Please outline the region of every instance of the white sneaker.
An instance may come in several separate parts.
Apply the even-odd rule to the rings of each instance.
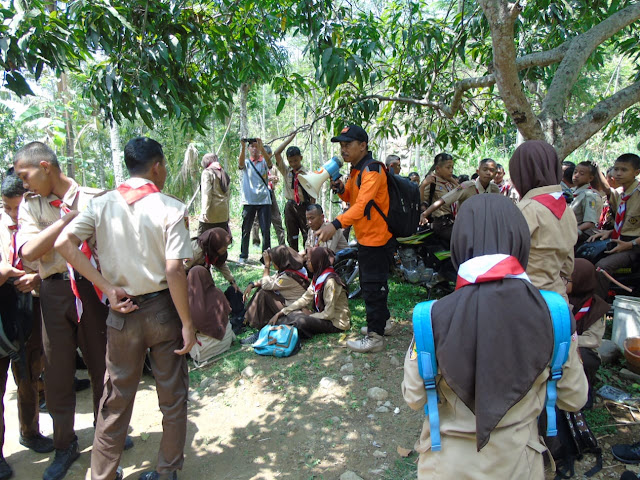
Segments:
[[[351,350],[360,353],[375,353],[384,350],[385,344],[384,337],[379,335],[374,332],[371,332],[361,339],[359,340],[350,340],[346,342],[347,347]]]
[[[239,257],[236,263],[240,265],[244,265],[246,264],[248,259],[247,258]]]
[[[386,322],[385,325],[384,334],[385,336],[389,336],[393,335],[396,331],[398,326],[398,324],[391,319],[393,318],[389,318]],[[363,327],[362,327],[360,331],[362,335],[367,335],[368,333],[368,327],[367,326]]]

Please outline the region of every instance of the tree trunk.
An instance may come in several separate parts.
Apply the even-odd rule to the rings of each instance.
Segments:
[[[241,138],[247,138],[248,134],[248,114],[247,109],[248,93],[250,88],[250,84],[245,83],[241,85],[239,94],[240,98],[240,134]]]
[[[71,178],[75,178],[74,147],[75,141],[72,120],[69,108],[68,79],[67,74],[62,72],[57,83],[57,88],[58,96],[64,107],[65,138],[65,154],[67,161],[67,176]]]
[[[123,161],[123,155],[121,145],[121,141],[117,123],[111,118],[110,127],[111,152],[115,183],[115,187],[124,182]]]

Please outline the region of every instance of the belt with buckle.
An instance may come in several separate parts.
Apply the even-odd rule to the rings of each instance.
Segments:
[[[56,273],[49,276],[45,279],[59,280],[63,280],[67,281],[71,280],[71,278],[69,272],[67,271],[68,272]],[[82,280],[86,278],[83,276],[76,272],[75,272],[74,276],[76,281]]]
[[[133,301],[134,304],[139,305],[140,305],[146,302],[163,294],[168,292],[168,289],[157,291],[146,294],[137,296],[132,296],[128,297]]]

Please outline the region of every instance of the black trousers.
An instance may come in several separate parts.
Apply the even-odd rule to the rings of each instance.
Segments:
[[[242,220],[241,252],[240,257],[245,259],[248,258],[249,244],[252,224],[257,214],[257,216],[263,238],[262,251],[270,248],[271,205],[268,204],[264,205],[243,205]]]
[[[287,240],[290,247],[299,252],[298,244],[299,234],[302,233],[303,240],[302,245],[303,249],[306,243],[308,228],[306,220],[306,209],[309,204],[306,201],[298,205],[292,200],[288,200],[285,206],[285,222],[287,233]]]
[[[387,304],[388,290],[388,279],[392,256],[394,240],[390,240],[385,246],[373,247],[358,245],[358,257],[360,282],[366,313],[368,331],[383,335],[385,324],[390,316]]]

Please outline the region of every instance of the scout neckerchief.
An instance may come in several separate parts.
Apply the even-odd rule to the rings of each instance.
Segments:
[[[79,323],[83,313],[83,307],[75,276],[75,271],[71,264],[67,263],[67,265],[72,292],[76,298],[76,307],[78,319]],[[96,269],[98,269],[97,263],[86,240],[80,244],[79,249]],[[71,211],[69,207],[64,204],[62,200],[57,199],[49,202],[51,206],[60,209],[61,217],[63,217]],[[106,303],[107,297],[97,286],[93,285],[96,294],[102,303]],[[78,195],[79,191],[78,191],[70,202],[72,206]]]
[[[9,261],[12,267],[22,270],[23,268],[22,262],[18,254],[16,242],[16,236],[18,228],[18,225],[9,225],[8,227],[11,234],[10,255]]]
[[[294,200],[296,204],[296,205],[300,205],[299,184],[298,175],[298,171],[292,171],[293,174],[292,185],[294,196]]]
[[[309,280],[308,276],[300,270],[286,269],[279,273],[280,274],[288,276],[298,283],[302,288],[308,288]]]
[[[576,199],[580,194],[581,193],[590,190],[594,190],[589,184],[585,184],[587,185],[587,188],[581,190],[581,189],[583,186],[576,188],[576,190],[572,192],[573,196],[573,199]]]
[[[582,319],[589,311],[593,302],[593,297],[591,297],[584,303],[578,312],[574,315],[576,323]]]
[[[629,199],[639,188],[640,184],[639,184],[628,194],[622,194],[616,213],[614,225],[614,229],[611,235],[611,239],[616,239],[620,238],[621,234],[621,230],[623,225],[626,212],[626,203]]]
[[[489,255],[484,255],[472,258],[461,264],[458,270],[456,289],[457,290],[468,285],[480,283],[497,281],[506,278],[517,278],[525,281],[530,282],[529,278],[517,258],[513,256],[504,254],[493,254]]]
[[[497,185],[499,187],[501,195],[508,196],[509,194],[509,192],[511,188],[511,186],[508,182],[504,181],[501,184]]]
[[[141,199],[151,194],[161,192],[158,188],[154,183],[150,182],[151,183],[146,183],[138,188],[134,188],[124,183],[117,187],[117,191],[122,195],[128,205],[131,205]]]
[[[323,288],[325,282],[329,275],[336,273],[333,267],[328,267],[330,268],[325,269],[313,284],[314,294],[314,304],[318,313],[320,310],[320,306],[321,300],[319,295]]]
[[[610,210],[609,202],[605,202],[603,206],[603,208],[597,226],[598,229],[603,229],[605,224],[607,223],[608,218]]]
[[[532,199],[538,202],[550,210],[556,218],[561,219],[567,207],[567,204],[562,192],[554,192],[547,194],[543,194],[532,197]]]

